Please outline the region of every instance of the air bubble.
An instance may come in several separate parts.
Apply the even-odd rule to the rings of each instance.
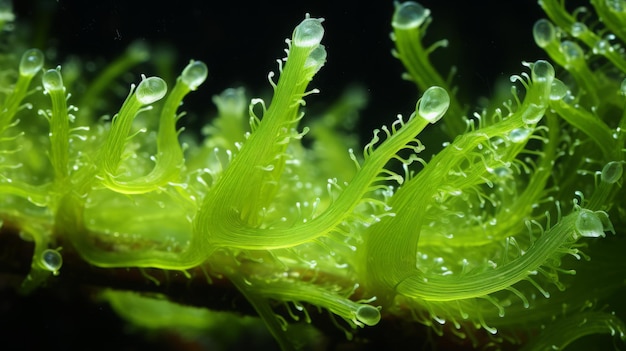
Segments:
[[[450,103],[450,98],[446,90],[438,86],[434,86],[427,89],[420,100],[418,101],[417,106],[418,114],[429,122],[431,123],[435,123],[444,115],[448,108]]]
[[[569,90],[567,86],[560,80],[556,79],[554,79],[551,86],[550,93],[550,100],[557,101],[562,99],[568,94]]]
[[[142,80],[138,86],[135,94],[137,99],[141,104],[145,105],[150,104],[159,100],[164,97],[167,92],[167,85],[164,80],[158,77],[150,77]]]
[[[397,29],[402,29],[404,30],[418,27],[422,25],[430,15],[430,10],[424,7],[420,4],[412,1],[408,1],[397,6],[392,20],[392,26]]]
[[[45,90],[49,93],[52,91],[59,91],[64,89],[62,77],[60,71],[57,69],[50,69],[45,72],[42,77],[42,83]]]
[[[356,312],[356,318],[361,322],[369,326],[373,326],[377,324],[381,319],[381,315],[379,309],[375,307],[368,305],[360,305]]]
[[[57,250],[47,249],[43,251],[41,258],[42,262],[44,268],[52,272],[58,272],[62,265],[62,256]]]
[[[208,75],[208,70],[207,65],[200,61],[192,61],[185,67],[181,75],[182,82],[188,86],[191,91],[196,90],[206,79]]]
[[[553,79],[555,75],[555,71],[553,66],[548,62],[544,60],[538,60],[533,64],[531,72],[532,80],[534,82],[546,82]]]
[[[324,29],[321,23],[323,19],[306,18],[295,28],[292,36],[293,38],[293,45],[300,47],[313,47],[319,45],[321,41],[324,34]]]
[[[600,218],[592,212],[588,210],[583,209],[579,213],[575,224],[576,230],[581,236],[586,237],[594,238],[599,237],[604,237],[604,227],[602,222]]]
[[[537,45],[542,48],[547,46],[556,39],[556,35],[554,25],[549,21],[545,19],[541,19],[534,23],[533,30],[533,36]]]
[[[511,141],[515,143],[519,143],[525,141],[531,133],[531,129],[527,128],[518,128],[511,130],[508,136]]]
[[[623,172],[622,162],[611,161],[604,166],[601,172],[601,181],[607,183],[612,184],[616,183],[622,176]]]
[[[25,52],[22,56],[20,63],[19,68],[20,75],[25,76],[31,77],[38,73],[42,69],[44,62],[44,56],[41,50],[37,49],[30,49]]]

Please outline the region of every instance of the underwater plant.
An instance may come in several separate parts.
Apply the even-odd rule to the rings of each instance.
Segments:
[[[474,113],[457,96],[455,86],[432,66],[430,55],[448,45],[445,39],[424,45],[426,30],[432,21],[429,10],[416,2],[397,3],[392,20],[394,53],[421,94],[412,113],[377,129],[362,149],[345,125],[366,99],[359,89],[350,90],[316,120],[305,116],[306,99],[319,91],[308,86],[326,62],[324,19],[305,16],[287,41],[286,57],[278,62],[278,71],[268,75],[272,99],[247,98],[243,89],[228,89],[213,98],[219,113],[203,127],[201,135],[184,131],[183,99],[206,81],[209,70],[204,62],[191,60],[174,81],[141,75],[113,116],[103,115],[105,90],[124,73],[150,56],[146,46],[136,45],[90,80],[81,62],[49,63],[42,49],[22,49],[12,31],[3,28],[8,43],[0,57],[0,231],[3,261],[11,268],[10,251],[22,243],[32,243],[28,271],[16,288],[25,296],[70,274],[79,282],[96,272],[110,279],[110,285],[94,293],[132,324],[149,329],[173,328],[195,336],[215,330],[242,330],[254,323],[227,311],[232,303],[209,294],[190,303],[189,290],[216,291],[230,286],[242,295],[283,350],[310,348],[327,325],[364,348],[374,341],[367,333],[395,320],[428,327],[430,343],[478,348],[539,350],[583,346],[587,336],[608,334],[615,347],[626,341],[622,295],[626,279],[624,225],[626,214],[623,186],[626,113],[625,1],[593,0],[588,8],[567,9],[563,0],[539,1],[548,18],[537,21],[532,31],[536,44],[545,50],[550,59],[523,63],[524,71],[511,77],[510,91],[496,94],[484,108]],[[445,135],[442,145],[428,144],[417,138],[437,130]],[[10,5],[2,3],[0,25],[8,26],[13,19]],[[120,272],[135,272],[143,285],[127,285]],[[190,286],[173,292],[174,284]]]

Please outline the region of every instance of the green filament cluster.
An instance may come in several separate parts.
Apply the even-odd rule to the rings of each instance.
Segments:
[[[625,18],[621,1],[591,1],[598,18],[593,22],[584,10],[568,11],[561,0],[541,0],[540,4],[550,18],[537,21],[533,31],[535,41],[551,58],[524,63],[524,72],[511,77],[511,97],[471,114],[449,84],[430,64],[430,53],[448,44],[444,39],[425,49],[421,42],[431,21],[430,10],[412,1],[397,4],[392,20],[394,53],[407,70],[406,75],[421,93],[413,113],[376,130],[360,153],[354,139],[337,127],[363,105],[363,93],[351,90],[315,122],[306,120],[302,108],[308,95],[319,91],[308,86],[326,61],[323,20],[306,16],[287,41],[287,57],[279,63],[279,79],[270,72],[271,101],[246,97],[243,89],[228,89],[213,99],[219,111],[199,135],[183,132],[181,106],[186,95],[198,89],[209,75],[203,62],[191,60],[174,83],[143,74],[109,122],[95,115],[101,107],[94,104],[109,82],[138,62],[148,60],[147,47],[135,47],[106,69],[81,93],[73,94],[82,74],[66,74],[64,63],[48,70],[42,50],[29,49],[9,68],[17,78],[0,89],[0,231],[6,222],[34,244],[31,269],[21,288],[28,293],[64,270],[63,256],[72,254],[97,267],[151,268],[186,272],[197,267],[207,276],[229,279],[246,297],[284,350],[299,344],[293,324],[310,323],[310,305],[330,312],[332,321],[351,338],[357,328],[376,327],[382,318],[404,318],[431,326],[441,336],[473,342],[526,344],[527,336],[539,336],[528,348],[566,347],[587,334],[609,334],[626,340],[623,320],[610,310],[626,278],[618,252],[623,252],[626,205],[623,184],[626,117],[626,59],[619,43],[626,43]],[[207,311],[176,305],[161,296],[156,298],[109,290],[101,295],[132,322],[150,328],[181,325],[204,332],[218,325],[210,320],[225,318]],[[441,128],[447,135],[443,148],[428,159],[419,154],[427,147],[417,137],[431,128]],[[592,271],[597,256],[603,262],[599,272]],[[603,289],[587,289],[592,282]]]

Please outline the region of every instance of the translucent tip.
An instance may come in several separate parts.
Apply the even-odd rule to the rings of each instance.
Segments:
[[[126,51],[127,53],[133,61],[142,62],[147,61],[150,57],[150,51],[148,45],[143,41],[138,41],[133,42],[129,45]]]
[[[194,61],[192,60],[184,69],[181,75],[181,80],[192,90],[196,90],[206,79],[208,75],[208,68],[203,62],[199,61]]]
[[[356,319],[368,326],[373,326],[377,324],[381,319],[381,315],[379,309],[375,307],[368,305],[361,305],[356,312]]]
[[[392,20],[392,26],[397,29],[409,29],[418,27],[422,25],[430,15],[430,10],[424,7],[420,4],[412,1],[408,1],[401,4],[396,7]]]
[[[145,105],[150,104],[159,100],[164,97],[167,92],[167,85],[164,80],[158,77],[151,77],[142,80],[138,86],[135,94],[137,99],[141,104]]]
[[[525,141],[529,137],[532,132],[532,130],[528,128],[523,127],[521,128],[516,128],[510,131],[508,135],[509,140],[514,143],[520,143]]]
[[[577,62],[581,62],[584,58],[584,53],[582,48],[576,43],[572,41],[566,40],[560,44],[560,50],[563,54],[566,60],[570,64],[574,64]]]
[[[595,54],[604,55],[614,50],[608,40],[602,39],[596,42],[591,51]]]
[[[57,69],[50,69],[45,72],[42,77],[42,83],[45,90],[49,93],[53,91],[64,90],[62,77],[60,71]]]
[[[44,268],[52,272],[57,272],[61,268],[62,264],[62,256],[58,251],[50,249],[46,249],[42,254],[41,258],[41,262]]]
[[[552,83],[550,91],[550,100],[556,101],[561,100],[568,94],[569,90],[569,88],[560,80],[555,78]]]
[[[573,37],[577,38],[584,34],[586,31],[587,33],[588,28],[584,23],[580,22],[576,22],[572,24],[570,32]]]
[[[0,22],[10,22],[14,20],[15,16],[12,9],[12,5],[11,1],[6,1],[2,0],[4,1],[0,1]]]
[[[545,19],[541,19],[534,23],[533,30],[533,36],[536,43],[539,47],[543,48],[556,39],[556,34],[554,26],[551,22]]]
[[[27,76],[31,77],[38,73],[42,69],[44,62],[44,56],[41,50],[37,49],[30,49],[25,52],[22,56],[19,66],[19,71],[21,76]]]
[[[548,62],[544,60],[538,60],[533,64],[531,73],[532,81],[535,82],[546,82],[554,80],[555,72],[554,67]]]
[[[248,108],[248,100],[246,99],[245,92],[243,88],[231,88],[224,90],[221,94],[213,96],[213,101],[216,105],[218,109],[220,115],[234,115],[238,116],[243,114]]]
[[[324,29],[321,23],[324,19],[306,18],[295,28],[292,37],[292,41],[293,45],[300,47],[313,47],[319,45],[321,41],[324,34]]]
[[[305,69],[313,69],[315,74],[323,66],[326,61],[327,53],[324,46],[320,44],[310,53],[305,62]]]
[[[601,219],[597,215],[592,212],[588,210],[581,210],[576,220],[575,226],[577,231],[581,236],[586,237],[604,237],[604,227]]]
[[[612,11],[615,12],[620,13],[624,12],[625,6],[624,1],[622,0],[606,0],[605,3],[608,8]]]
[[[601,172],[601,181],[607,183],[612,184],[616,183],[622,176],[623,172],[622,162],[611,161],[604,166]]]
[[[450,103],[450,98],[446,90],[438,86],[434,86],[427,89],[424,93],[422,97],[418,102],[417,110],[419,115],[431,123],[435,123],[444,115],[448,108]]]

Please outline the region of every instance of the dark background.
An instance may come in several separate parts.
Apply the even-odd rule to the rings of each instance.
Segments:
[[[117,0],[88,1],[84,0],[15,0],[15,8],[20,19],[38,23],[40,28],[47,28],[43,34],[35,35],[34,46],[58,47],[60,55],[76,54],[82,57],[111,59],[117,56],[132,42],[139,39],[153,45],[165,43],[176,48],[179,70],[192,58],[206,62],[210,72],[209,79],[196,94],[187,100],[188,105],[199,113],[215,110],[207,98],[229,87],[245,85],[255,97],[269,89],[266,77],[270,70],[277,70],[275,59],[284,57],[285,40],[308,11],[313,17],[324,17],[326,33],[323,42],[328,52],[328,62],[310,86],[322,89],[322,94],[308,99],[311,106],[330,101],[351,83],[361,83],[369,90],[370,101],[361,121],[362,129],[369,130],[393,119],[397,113],[411,114],[418,96],[414,86],[399,77],[403,71],[400,62],[391,56],[390,21],[393,11],[393,1],[235,1],[183,0],[171,1]],[[479,96],[489,96],[496,80],[522,72],[521,60],[532,61],[546,56],[535,47],[532,37],[532,24],[543,15],[535,1],[452,1],[430,0],[421,3],[431,9],[434,19],[424,40],[429,43],[445,38],[451,43],[447,49],[439,50],[432,57],[444,77],[452,64],[459,68],[454,82],[459,85],[461,101],[473,107]],[[153,74],[148,67],[135,73]]]

